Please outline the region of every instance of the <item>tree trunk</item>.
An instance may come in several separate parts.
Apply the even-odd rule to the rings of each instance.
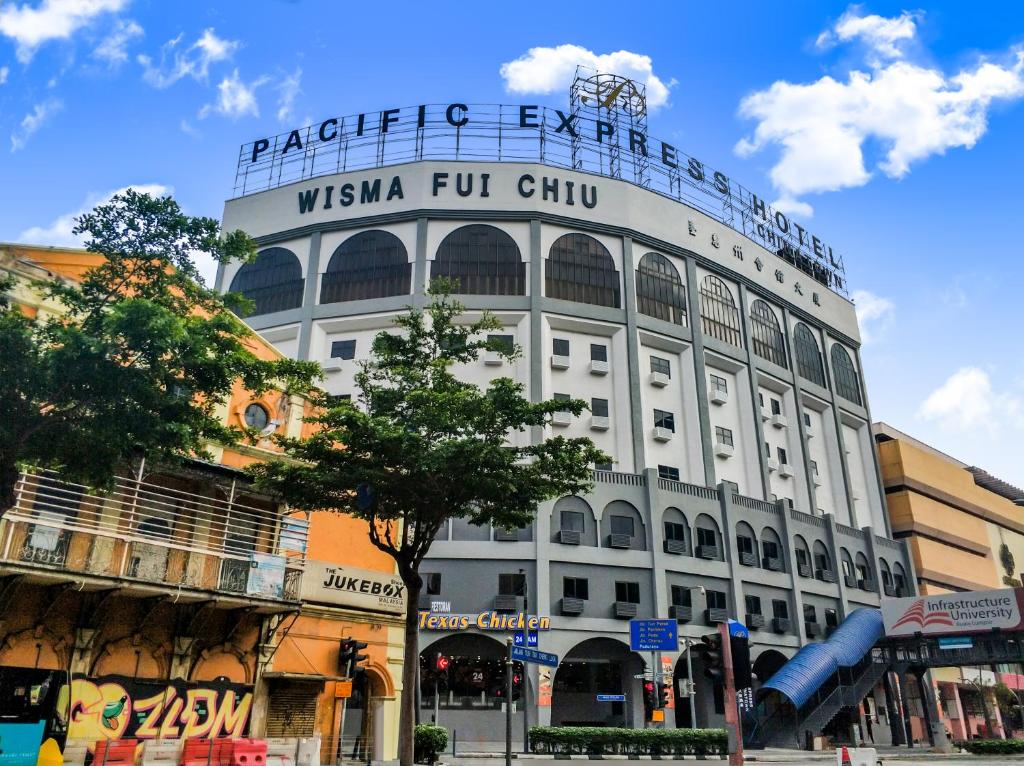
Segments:
[[[407,589],[407,609],[405,621],[405,639],[402,678],[402,691],[400,707],[399,736],[399,756],[400,766],[414,766],[414,729],[416,713],[416,688],[419,659],[418,636],[419,609],[418,604],[422,583],[418,574],[414,573],[409,580],[403,578]]]
[[[20,472],[16,464],[4,460],[0,460],[0,519],[14,506],[17,499],[16,490],[18,481],[20,476]]]

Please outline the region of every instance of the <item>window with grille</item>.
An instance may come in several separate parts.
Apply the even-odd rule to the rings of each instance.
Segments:
[[[862,404],[860,389],[857,371],[849,354],[844,347],[838,344],[833,344],[831,351],[831,357],[833,372],[835,380],[835,390],[838,395],[858,405]]]
[[[717,536],[714,530],[701,527],[698,527],[696,531],[697,533],[697,541],[699,546],[713,547],[717,547]]]
[[[820,386],[825,388],[825,379],[821,354],[816,340],[813,333],[807,325],[801,322],[796,325],[794,331],[794,353],[796,360],[797,371],[800,376]]]
[[[776,542],[767,540],[762,540],[762,550],[765,558],[774,559],[780,559],[781,557],[779,546]]]
[[[710,386],[712,391],[719,391],[724,393],[728,393],[728,383],[727,379],[714,374],[710,374]]]
[[[732,430],[721,426],[716,426],[715,428],[716,442],[729,446],[734,446]]]
[[[809,557],[808,553],[805,549],[801,548],[797,548],[795,552],[798,565],[804,566],[809,563]]]
[[[686,528],[684,524],[676,522],[664,522],[665,538],[670,541],[685,542],[686,535],[685,532]]]
[[[520,596],[525,596],[526,582],[526,576],[522,573],[505,573],[499,575],[499,595]]]
[[[777,451],[778,458],[780,465],[788,465],[788,455],[786,449],[779,447]]]
[[[571,400],[571,395],[564,393],[553,393],[553,400],[561,402],[566,402]]]
[[[669,360],[652,355],[650,358],[650,369],[652,373],[660,373],[666,375],[667,377],[671,377],[671,368]]]
[[[751,304],[750,317],[750,328],[752,348],[756,355],[781,367],[788,368],[784,337],[775,313],[765,301],[758,299]]]
[[[613,515],[610,518],[610,530],[611,534],[633,536],[634,534],[634,522],[633,518],[627,516]]]
[[[725,592],[711,590],[707,590],[706,595],[707,607],[710,609],[727,609],[727,600]]]
[[[587,578],[571,577],[563,577],[563,596],[566,598],[575,598],[583,600],[588,600],[589,596],[589,583]]]
[[[827,608],[824,610],[825,626],[832,628],[837,627],[839,623],[838,618],[837,610],[833,608]]]
[[[707,335],[737,347],[742,347],[739,314],[730,290],[722,280],[713,275],[708,275],[703,280],[699,291],[702,331]]]
[[[637,309],[639,313],[676,324],[681,325],[685,324],[686,308],[686,295],[678,271],[666,257],[656,253],[648,253],[640,260],[636,273],[636,285]]]
[[[499,295],[525,295],[525,267],[518,246],[510,235],[498,228],[483,224],[474,224],[461,227],[447,235],[439,247],[431,267],[431,278],[448,278],[455,283],[454,292],[458,294]]]
[[[853,576],[853,566],[852,561],[844,557],[841,562],[841,564],[844,576],[849,577]]]
[[[678,585],[671,585],[671,604],[674,606],[690,608],[692,604],[692,589]]]
[[[782,414],[782,405],[780,400],[771,397],[770,402],[771,414],[778,415]]]
[[[803,604],[803,614],[805,622],[817,622],[816,607],[810,604]]]
[[[304,286],[300,261],[293,252],[285,248],[273,247],[260,252],[254,261],[241,267],[232,280],[229,291],[240,293],[255,305],[249,316],[262,315],[297,308],[302,305]]]
[[[674,414],[670,412],[658,409],[654,409],[654,426],[657,428],[664,428],[672,432],[675,430],[674,421]]]
[[[639,588],[639,583],[635,582],[618,581],[615,583],[616,601],[622,602],[635,603],[640,603]]]
[[[359,233],[344,241],[334,252],[321,279],[320,304],[370,299],[409,294],[411,282],[411,267],[406,248],[400,239],[389,231],[373,230]]]
[[[780,619],[788,619],[788,601],[776,599],[772,601],[773,617]]]
[[[761,609],[761,600],[759,596],[747,595],[745,598],[746,613],[754,615],[758,615],[762,614]]]
[[[737,549],[739,553],[754,555],[754,543],[753,539],[745,535],[737,535]]]
[[[552,341],[552,353],[557,356],[570,356],[570,341],[567,339],[554,338]]]
[[[659,478],[675,481],[680,481],[680,473],[678,468],[676,467],[664,465],[658,465],[658,472]]]
[[[810,428],[811,426],[811,418],[809,414],[805,412],[803,415],[803,420],[805,427]]]
[[[499,352],[503,354],[510,355],[515,352],[514,335],[504,334],[489,334],[487,340],[487,346],[488,350]]]
[[[825,571],[831,570],[830,559],[827,553],[821,552],[814,555],[815,568]]]
[[[562,510],[560,516],[560,529],[566,531],[573,531],[582,533],[584,530],[584,514],[579,511],[570,511]]]
[[[595,238],[579,233],[565,234],[555,241],[550,250],[546,263],[546,297],[581,303],[617,308],[621,307],[619,276],[610,252]]]
[[[601,361],[606,362],[608,361],[607,346],[603,344],[590,344],[591,356],[591,361]]]
[[[356,340],[352,339],[335,341],[331,345],[331,358],[336,358],[344,360],[350,360],[354,359],[356,347]]]
[[[441,581],[442,575],[438,572],[434,572],[430,573],[425,573],[423,576],[427,596],[428,595],[440,595],[441,591]]]

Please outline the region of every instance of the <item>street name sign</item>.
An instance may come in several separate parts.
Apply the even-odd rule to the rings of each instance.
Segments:
[[[625,702],[625,694],[596,694],[596,702]]]
[[[557,667],[559,663],[558,655],[528,648],[516,646],[512,646],[511,651],[511,659],[523,662],[531,663],[553,667]]]

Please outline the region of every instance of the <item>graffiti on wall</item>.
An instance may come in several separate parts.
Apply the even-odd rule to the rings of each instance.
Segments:
[[[57,704],[57,715],[66,726],[68,739],[82,739],[92,742],[130,737],[140,739],[171,739],[197,737],[244,736],[247,732],[252,703],[252,687],[234,683],[224,678],[203,682],[139,680],[120,676],[107,676],[98,678],[74,678],[69,687],[65,684],[61,689]]]

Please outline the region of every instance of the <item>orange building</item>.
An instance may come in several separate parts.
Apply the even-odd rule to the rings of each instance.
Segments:
[[[916,572],[918,592],[923,595],[1021,586],[1021,574],[1024,570],[1024,491],[939,451],[881,422],[873,426],[893,536],[907,539]],[[940,716],[954,739],[1003,734],[1004,724],[994,697],[994,685],[1001,682],[1013,689],[1024,689],[1024,677],[1019,666],[1002,666],[991,668],[942,668],[931,672],[940,702]],[[911,699],[915,730],[923,730],[918,701]]]
[[[98,493],[45,472],[23,473],[15,506],[0,523],[0,721],[17,712],[20,735],[80,742],[91,749],[98,740],[126,737],[178,740],[195,736],[320,737],[322,761],[334,762],[344,719],[343,755],[394,759],[401,671],[404,594],[390,558],[369,545],[364,522],[327,513],[302,514],[291,511],[278,499],[253,488],[240,468],[274,455],[271,433],[301,434],[305,401],[274,390],[255,398],[239,384],[221,410],[225,423],[260,427],[267,437],[256,444],[210,445],[211,462],[193,460],[172,468],[144,465],[136,475],[120,477],[111,492]],[[10,298],[28,314],[41,320],[61,312],[61,306],[39,294],[32,281],[58,279],[74,282],[100,257],[79,249],[0,245],[0,277],[14,276]],[[365,670],[349,685],[337,658],[343,637],[367,642]],[[262,359],[281,357],[270,344],[253,334],[246,345]]]

